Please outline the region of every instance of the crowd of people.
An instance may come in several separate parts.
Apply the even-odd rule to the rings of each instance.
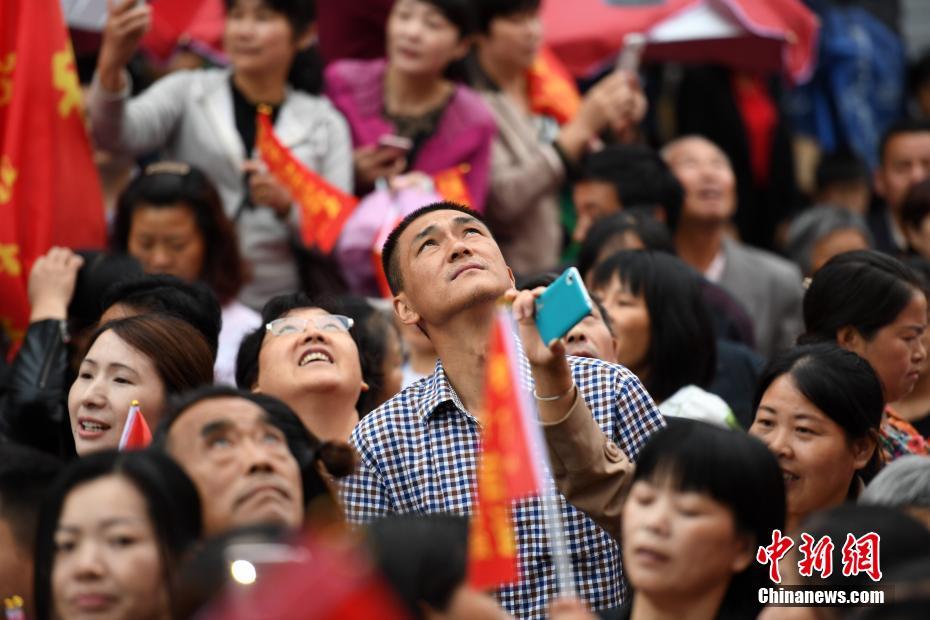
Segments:
[[[224,65],[172,71],[139,91],[138,48],[153,16],[148,3],[113,1],[85,93],[93,148],[133,171],[113,192],[108,248],[52,248],[35,262],[28,277],[29,326],[15,353],[0,363],[0,592],[7,618],[49,620],[250,617],[248,588],[272,588],[327,555],[302,552],[307,539],[359,549],[404,617],[432,619],[530,618],[731,619],[927,618],[930,606],[930,109],[885,126],[877,153],[824,152],[807,197],[784,175],[786,111],[766,80],[720,67],[693,70],[682,80],[675,137],[659,142],[649,127],[658,115],[641,77],[611,64],[581,93],[545,62],[539,0],[387,0],[358,6],[308,0],[225,0]],[[547,494],[511,505],[519,579],[488,592],[473,589],[467,567],[482,432],[481,415],[491,330],[502,302],[510,307],[519,344],[520,386],[534,402],[547,459]],[[269,109],[275,134],[295,158],[331,186],[361,199],[357,213],[376,214],[391,233],[364,246],[364,278],[350,252],[325,253],[302,242],[302,206],[261,159],[256,146],[259,107]],[[594,305],[561,339],[544,344],[535,323],[536,299],[569,265],[578,268]],[[784,585],[889,591],[881,607],[780,607],[759,598],[778,568]],[[819,551],[822,576],[803,569],[795,554],[766,555],[781,535],[836,543]],[[861,541],[875,534],[879,583],[866,570],[847,572],[847,535]],[[128,418],[137,405],[153,435],[145,449],[120,450]],[[453,169],[460,173],[467,205],[445,198],[433,177]],[[714,131],[743,118],[741,151]],[[705,119],[716,98],[727,98],[737,118]],[[384,210],[377,206],[411,190],[420,201]],[[539,79],[558,80],[557,97],[538,97]],[[383,274],[388,294],[374,299],[372,267]],[[557,514],[568,557],[557,554],[552,513]],[[236,573],[237,558],[262,568],[250,577]],[[775,117],[751,118],[760,97]],[[563,559],[571,571],[570,593],[560,579]],[[755,87],[753,103],[730,89]],[[298,603],[311,618],[316,597]]]

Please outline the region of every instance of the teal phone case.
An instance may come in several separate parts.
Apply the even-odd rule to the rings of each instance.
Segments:
[[[554,340],[562,337],[586,316],[592,312],[593,304],[576,267],[570,267],[535,300],[535,319],[542,341],[548,345]]]

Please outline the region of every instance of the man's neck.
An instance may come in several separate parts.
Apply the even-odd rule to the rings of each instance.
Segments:
[[[234,73],[233,82],[236,87],[251,104],[279,104],[284,100],[286,89],[286,75],[274,74],[258,75]]]
[[[704,274],[722,249],[724,235],[725,223],[708,223],[687,221],[683,219],[680,223],[675,233],[675,245],[678,255],[683,261]]]
[[[322,441],[335,441],[346,442],[359,419],[354,400],[349,406],[346,400],[352,396],[334,391],[321,393],[313,392],[304,394],[298,402],[287,402],[298,415],[305,427]]]
[[[494,318],[495,303],[488,303],[462,312],[441,326],[430,326],[428,330],[446,375],[450,383],[467,411],[477,413],[482,398],[489,336]]]
[[[725,594],[727,584],[723,584],[707,592],[678,600],[674,600],[669,597],[663,597],[659,600],[655,600],[642,594],[634,594],[631,620],[712,620],[716,617]]]

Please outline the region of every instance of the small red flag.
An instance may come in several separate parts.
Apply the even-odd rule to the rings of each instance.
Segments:
[[[26,289],[28,275],[34,261],[55,245],[77,248],[99,248],[105,246],[106,232],[102,194],[85,126],[82,97],[71,46],[65,27],[59,0],[1,0],[0,5],[0,322],[10,330],[15,342],[20,339],[28,322],[29,307]]]
[[[328,254],[332,251],[343,227],[358,203],[358,198],[335,187],[294,157],[280,142],[275,135],[270,117],[270,111],[264,106],[260,106],[257,118],[258,131],[256,145],[261,156],[270,171],[289,191],[302,210],[301,236],[306,245],[318,247],[321,251]]]
[[[470,170],[470,164],[460,164],[460,165],[438,172],[432,176],[435,190],[444,200],[473,208],[472,198],[469,191],[464,177]]]
[[[581,98],[575,82],[562,63],[547,47],[542,47],[527,74],[530,103],[531,110],[536,113],[553,117],[562,126],[572,119],[580,106]]]
[[[119,451],[126,451],[146,448],[150,444],[152,439],[152,435],[143,415],[138,401],[133,400],[123,430],[118,447]]]
[[[511,505],[514,500],[541,493],[544,488],[539,456],[542,443],[534,414],[520,381],[517,348],[513,334],[513,324],[508,311],[500,309],[495,317],[486,364],[484,393],[480,419],[482,451],[479,459],[474,513],[470,525],[468,575],[470,584],[477,589],[495,588],[518,580],[516,540],[511,514]]]

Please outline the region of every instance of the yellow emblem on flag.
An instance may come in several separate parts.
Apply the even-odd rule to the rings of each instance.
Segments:
[[[8,156],[3,156],[0,160],[0,205],[5,205],[11,201],[13,193],[13,187],[18,176],[18,172]]]
[[[13,277],[19,277],[22,272],[22,267],[18,257],[19,251],[18,245],[14,244],[0,244],[0,274],[7,274]]]
[[[58,90],[62,91],[62,97],[58,105],[59,116],[66,119],[75,109],[81,111],[82,107],[81,92],[78,78],[75,68],[74,58],[70,43],[64,49],[54,54],[52,60],[53,85]]]
[[[12,101],[13,91],[13,81],[12,76],[16,61],[16,56],[15,52],[9,52],[5,58],[0,59],[0,107],[4,107]]]

